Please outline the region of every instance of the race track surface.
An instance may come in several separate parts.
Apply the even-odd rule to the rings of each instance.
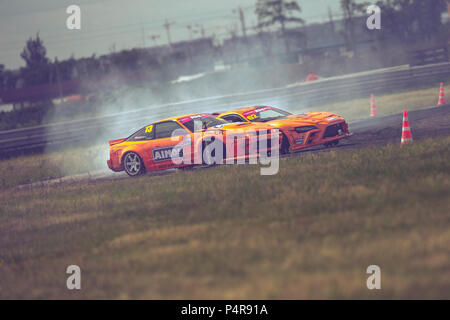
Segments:
[[[285,158],[295,156],[300,156],[305,153],[312,153],[325,152],[333,150],[358,149],[373,146],[381,146],[391,143],[396,144],[400,144],[402,125],[402,114],[396,114],[382,117],[376,117],[350,123],[349,128],[354,135],[347,139],[341,140],[339,146],[332,148],[327,148],[323,146],[319,146],[307,149],[282,157]],[[412,111],[408,112],[411,129],[414,140],[422,140],[427,138],[450,136],[450,105]],[[114,173],[108,170],[63,177],[58,179],[48,180],[31,184],[19,186],[18,189],[64,184],[89,182],[129,178],[124,172],[118,173]],[[170,174],[178,169],[171,169],[169,170],[153,173],[148,173],[147,176],[163,175]],[[203,169],[199,167],[195,170]]]

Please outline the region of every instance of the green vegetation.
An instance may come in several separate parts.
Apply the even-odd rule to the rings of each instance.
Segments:
[[[397,145],[353,151],[334,151],[318,154],[303,154],[282,160],[279,174],[272,176],[260,176],[258,166],[223,166],[159,176],[104,182],[36,188],[29,190],[3,189],[0,194],[0,298],[295,298],[448,298],[450,291],[450,260],[448,254],[450,239],[450,137],[423,141],[401,147]],[[75,292],[66,289],[66,266],[78,264],[82,271],[82,290]],[[366,267],[373,264],[380,265],[382,274],[382,290],[369,291],[366,287]]]

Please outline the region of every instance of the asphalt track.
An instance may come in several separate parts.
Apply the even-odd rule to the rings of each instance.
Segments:
[[[341,140],[337,147],[329,148],[322,146],[313,147],[282,157],[282,159],[294,156],[300,156],[305,153],[314,153],[325,152],[332,150],[361,149],[360,148],[381,146],[392,143],[395,144],[400,143],[402,127],[402,114],[396,114],[382,117],[376,117],[350,123],[349,128],[354,135],[347,139]],[[450,136],[450,105],[442,106],[412,111],[408,112],[411,129],[414,141],[435,137],[440,137]],[[105,171],[100,171],[68,176],[57,179],[48,180],[20,186],[19,189],[77,183],[96,182],[108,180],[129,179],[125,172],[113,173],[105,168]],[[169,170],[145,174],[149,177],[170,174],[178,169],[171,169]],[[205,168],[199,167],[192,170],[202,170]]]

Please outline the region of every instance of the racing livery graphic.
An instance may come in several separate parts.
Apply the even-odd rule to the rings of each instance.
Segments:
[[[262,123],[232,123],[206,113],[170,118],[153,123],[139,130],[127,138],[109,141],[110,149],[110,158],[107,162],[109,168],[116,172],[125,170],[129,176],[136,176],[145,172],[203,164],[230,163],[229,160],[244,160],[258,157],[263,152],[269,155],[272,150],[272,139],[276,140],[277,150],[281,144],[282,137],[278,130],[270,125]]]
[[[265,123],[277,128],[281,131],[282,135],[281,152],[284,154],[301,149],[322,144],[326,146],[334,146],[338,144],[340,139],[346,138],[352,135],[348,130],[348,126],[345,119],[333,113],[325,112],[313,112],[298,114],[292,114],[288,112],[274,107],[266,106],[252,106],[221,113],[213,113],[220,118],[232,122],[261,123]]]

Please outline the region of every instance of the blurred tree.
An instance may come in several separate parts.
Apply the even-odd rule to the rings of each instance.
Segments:
[[[39,34],[36,34],[36,39],[31,38],[31,37],[27,40],[26,45],[23,50],[20,56],[24,59],[28,68],[31,68],[37,66],[48,64],[49,61],[46,56],[46,49],[44,45],[42,40],[40,39]]]
[[[3,87],[5,90],[8,89],[14,89],[16,86],[17,81],[18,83],[19,77],[20,77],[18,72],[14,72],[10,70],[5,70],[3,73]]]
[[[77,77],[77,73],[76,68],[78,60],[75,59],[73,55],[68,59],[59,62],[55,61],[55,66],[57,66],[61,81],[65,81],[74,79]]]
[[[414,43],[423,40],[431,40],[439,33],[442,28],[441,14],[446,11],[446,0],[381,0],[376,3],[381,9],[382,15],[382,28],[385,30],[384,34],[395,34],[399,40],[408,43]]]
[[[441,18],[442,14],[446,9],[446,0],[429,0],[425,1],[415,0],[413,4],[413,10],[419,13],[416,16],[417,26],[417,35],[421,38],[427,40],[431,40],[433,36],[437,34],[441,28],[442,24]]]
[[[125,50],[112,54],[111,57],[112,64],[121,72],[126,71],[134,71],[138,69],[139,69],[140,55],[140,53],[138,49],[133,49],[131,50]]]
[[[25,47],[20,55],[26,63],[26,67],[21,70],[22,77],[27,85],[33,85],[37,84],[48,83],[50,76],[50,72],[51,72],[48,58],[46,56],[46,49],[43,43],[38,34],[36,34],[36,38],[34,39],[30,37],[27,41]]]
[[[257,16],[259,28],[268,27],[276,25],[280,26],[281,33],[285,43],[286,53],[290,52],[289,40],[287,36],[287,24],[292,23],[298,23],[303,24],[304,20],[301,18],[294,15],[297,13],[301,13],[301,8],[296,1],[280,0],[257,0],[255,12]]]
[[[348,51],[355,51],[355,19],[358,15],[362,15],[366,11],[367,5],[366,3],[358,3],[354,0],[340,0],[341,9],[342,9],[344,17],[344,37],[346,42],[346,46]]]
[[[88,77],[93,78],[91,77],[96,77],[100,76],[102,72],[100,69],[100,60],[96,58],[95,54],[94,53],[91,57],[87,58],[78,59],[76,62],[78,73],[81,78]]]

